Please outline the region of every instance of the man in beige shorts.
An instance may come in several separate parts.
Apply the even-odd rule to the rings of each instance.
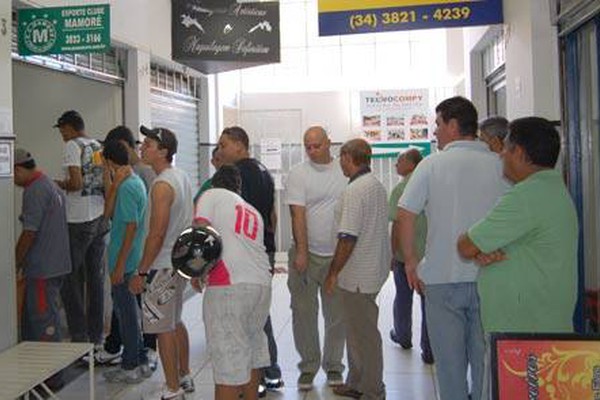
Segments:
[[[134,293],[142,293],[142,326],[144,333],[157,333],[159,352],[166,381],[166,387],[161,397],[162,400],[182,399],[184,392],[194,392],[194,385],[189,373],[189,340],[187,330],[181,319],[183,290],[186,282],[173,269],[171,263],[171,250],[180,233],[187,227],[191,225],[193,213],[191,186],[184,172],[172,166],[173,156],[177,150],[177,140],[174,133],[164,128],[151,129],[141,126],[141,133],[146,136],[141,149],[143,161],[152,167],[157,176],[151,187],[148,206],[149,212],[148,232],[137,274],[130,279],[130,290]]]

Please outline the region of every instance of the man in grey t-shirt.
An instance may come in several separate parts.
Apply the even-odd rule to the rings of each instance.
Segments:
[[[65,196],[55,183],[38,169],[31,154],[22,149],[16,149],[14,157],[14,183],[23,188],[22,212],[19,218],[23,229],[19,237],[16,248],[16,264],[19,271],[25,278],[25,298],[21,324],[23,340],[36,341],[61,341],[60,330],[61,325],[59,307],[60,289],[64,275],[71,273],[71,265],[65,205]]]

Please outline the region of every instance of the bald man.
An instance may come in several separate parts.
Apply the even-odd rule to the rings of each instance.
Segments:
[[[383,381],[383,363],[381,335],[377,327],[379,310],[376,300],[378,293],[389,275],[390,251],[387,223],[387,199],[386,190],[370,170],[371,148],[364,139],[354,139],[345,143],[340,150],[340,165],[345,176],[350,179],[336,207],[335,230],[337,238],[335,251],[325,283],[326,293],[333,293],[336,289],[341,292],[342,302],[342,313],[346,329],[346,338],[349,370],[345,384],[334,388],[334,393],[340,396],[358,398],[365,400],[385,400],[385,387]]]
[[[303,140],[308,160],[294,167],[289,174],[286,189],[286,203],[290,208],[293,235],[294,241],[289,253],[289,265],[288,286],[290,290],[294,339],[296,348],[301,358],[298,366],[300,373],[298,380],[298,388],[303,391],[312,390],[314,378],[321,365],[327,376],[327,381],[330,386],[335,386],[343,383],[342,373],[344,369],[342,362],[345,338],[339,290],[335,290],[331,296],[324,295],[323,286],[335,247],[333,227],[335,203],[345,188],[347,180],[344,176],[339,163],[335,161],[330,152],[330,141],[325,130],[319,126],[313,126],[306,130]],[[318,322],[319,306],[319,291],[321,295],[322,310],[325,322],[324,342],[322,355],[319,340]]]

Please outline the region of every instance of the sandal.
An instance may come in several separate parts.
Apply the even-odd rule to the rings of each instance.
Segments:
[[[333,388],[333,393],[339,396],[346,397],[354,398],[355,399],[359,399],[362,395],[363,394],[359,391],[350,387],[345,384],[341,385]]]

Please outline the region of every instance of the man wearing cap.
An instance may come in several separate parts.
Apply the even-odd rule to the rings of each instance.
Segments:
[[[133,133],[127,126],[121,125],[110,130],[106,136],[103,143],[115,140],[123,143],[126,147],[128,151],[129,163],[135,173],[142,179],[147,191],[148,191],[157,175],[152,168],[152,167],[144,163],[138,154],[137,146],[142,144],[140,141],[135,139]]]
[[[174,133],[164,128],[150,129],[143,126],[139,130],[146,136],[141,148],[142,160],[153,168],[157,175],[151,187],[148,205],[149,214],[148,231],[141,260],[137,269],[137,274],[130,279],[130,289],[134,294],[142,293],[143,331],[157,334],[159,353],[167,385],[160,399],[166,400],[183,398],[184,392],[194,392],[194,385],[189,373],[189,343],[188,332],[181,318],[185,282],[179,274],[174,273],[171,261],[171,250],[180,233],[192,223],[193,211],[191,186],[187,177],[183,171],[172,166],[173,157],[177,150],[178,143]]]
[[[16,149],[14,161],[14,181],[16,185],[23,188],[22,209],[19,219],[22,225],[22,231],[16,244],[16,263],[18,271],[24,275],[26,284],[24,308],[21,323],[22,340],[61,342],[59,301],[60,291],[64,276],[71,271],[71,266],[65,205],[65,195],[50,178],[37,168],[35,162],[30,153],[22,149]]]
[[[139,383],[143,377],[148,377],[153,373],[148,364],[147,354],[143,346],[141,329],[138,316],[138,306],[135,296],[129,291],[128,282],[136,271],[141,257],[143,242],[145,235],[144,223],[147,206],[147,197],[143,182],[132,170],[129,163],[127,146],[120,141],[112,140],[104,143],[103,154],[106,169],[111,172],[107,178],[112,182],[106,188],[107,198],[105,212],[105,217],[110,218],[112,223],[108,248],[108,266],[112,286],[113,312],[114,317],[112,324],[117,326],[117,330],[122,341],[123,347],[121,367],[107,371],[103,374],[108,382]]]
[[[136,146],[142,143],[135,139],[131,130],[125,126],[117,126],[109,131],[103,142],[105,148],[108,143],[116,141],[122,143],[127,150],[129,163],[134,173],[142,179],[147,193],[157,175],[152,168],[141,160],[136,150]],[[106,339],[104,345],[104,351],[95,354],[97,360],[103,363],[113,362],[117,360],[121,354],[122,341],[119,332],[119,323],[117,317],[113,309],[111,321],[111,329],[110,334]],[[144,334],[144,346],[148,351],[147,355],[151,369],[155,370],[157,366],[156,353],[157,348],[156,341],[156,335],[152,334]],[[109,186],[112,181],[108,167],[105,170],[105,181]],[[105,209],[113,208],[113,199],[107,196]]]
[[[59,130],[64,142],[63,160],[64,178],[56,182],[60,188],[66,191],[66,206],[72,266],[72,271],[64,283],[61,293],[66,314],[71,340],[77,342],[93,342],[98,350],[102,349],[103,336],[104,298],[104,252],[105,248],[104,235],[107,229],[103,217],[104,207],[103,169],[100,154],[101,146],[97,141],[86,136],[84,120],[77,111],[71,110],[63,113],[55,125]],[[83,285],[85,281],[86,285],[85,291]]]

